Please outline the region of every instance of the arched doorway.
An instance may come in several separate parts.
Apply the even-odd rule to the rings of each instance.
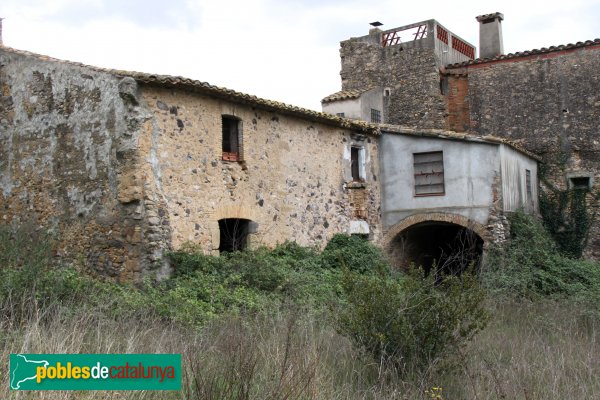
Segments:
[[[391,229],[386,236],[386,249],[394,266],[402,269],[407,268],[412,264],[423,267],[428,274],[435,268],[436,273],[447,274],[459,274],[471,267],[478,268],[482,259],[485,242],[487,238],[487,232],[483,226],[458,215],[435,213],[437,214],[428,214],[414,215],[402,221]]]

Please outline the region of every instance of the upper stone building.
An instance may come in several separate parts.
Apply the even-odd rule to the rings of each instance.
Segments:
[[[502,29],[503,13],[493,13],[476,17],[480,27],[480,58],[476,59],[475,47],[448,30],[433,19],[389,30],[371,29],[368,35],[340,42],[342,91],[322,99],[323,111],[374,122],[403,125],[418,130],[434,128],[485,136],[492,135],[507,139],[542,157],[540,193],[554,213],[545,217],[552,218],[556,236],[573,236],[583,243],[586,257],[600,258],[600,222],[598,218],[598,201],[600,188],[600,39],[503,55]],[[568,200],[568,189],[584,189],[584,204],[575,204],[576,199]],[[570,210],[584,208],[587,216],[580,220],[569,217]],[[387,213],[383,202],[383,214]]]

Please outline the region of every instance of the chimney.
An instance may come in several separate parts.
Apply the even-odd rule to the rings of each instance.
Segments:
[[[481,15],[476,17],[476,18],[480,25],[479,44],[480,49],[479,54],[479,58],[492,58],[504,53],[503,46],[502,27],[501,22],[504,18],[503,13],[496,12],[496,13]]]
[[[379,27],[383,25],[381,22],[377,21],[371,23],[369,24],[373,27],[369,29],[369,35],[373,35],[381,33],[381,29]]]

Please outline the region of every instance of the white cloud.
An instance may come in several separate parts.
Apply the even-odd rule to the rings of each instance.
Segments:
[[[133,0],[128,2],[119,0],[3,0],[0,6],[0,17],[4,17],[4,43],[9,46],[62,58],[106,67],[185,76],[256,95],[314,109],[320,109],[320,98],[340,89],[338,41],[367,34],[370,22],[377,20],[384,22],[385,29],[433,18],[471,43],[478,45],[478,26],[474,16],[499,10],[506,16],[503,25],[506,53],[590,39],[600,36],[596,28],[600,10],[600,0],[575,0],[567,2],[554,0],[459,1],[433,1],[409,4],[395,0],[366,1],[320,0],[290,1],[263,0],[249,1],[235,0],[213,1],[173,0],[166,2]]]

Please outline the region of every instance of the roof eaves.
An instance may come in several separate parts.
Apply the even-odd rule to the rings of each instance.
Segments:
[[[506,139],[491,135],[487,135],[481,136],[468,133],[437,129],[424,129],[414,128],[396,125],[382,124],[379,126],[381,133],[391,133],[412,136],[464,141],[492,144],[504,144],[512,148],[517,151],[522,153],[538,161],[543,161],[540,156],[525,149],[518,144]]]
[[[571,43],[566,45],[553,46],[546,48],[536,49],[502,55],[491,58],[480,58],[459,63],[450,64],[446,66],[446,69],[458,68],[498,61],[516,59],[529,56],[546,54],[556,52],[592,46],[596,45],[600,45],[600,38],[592,40],[588,40],[584,42],[578,42],[574,44]]]
[[[36,58],[42,61],[53,62],[75,66],[109,74],[119,77],[130,77],[141,83],[170,87],[180,88],[199,92],[224,99],[255,106],[261,108],[318,122],[347,129],[351,129],[378,136],[379,132],[376,126],[365,122],[338,117],[333,115],[262,98],[213,85],[209,83],[178,76],[154,74],[105,68],[88,65],[82,63],[58,59],[43,55],[4,46],[0,46],[0,50],[24,56]]]

